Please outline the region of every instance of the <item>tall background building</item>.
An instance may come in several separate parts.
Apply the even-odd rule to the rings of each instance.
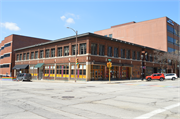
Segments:
[[[144,46],[150,47],[155,49],[164,51],[168,52],[172,52],[176,54],[180,54],[180,49],[179,51],[180,45],[180,25],[175,22],[167,17],[161,17],[163,18],[159,18],[145,21],[139,22],[131,22],[123,24],[112,26],[111,27],[111,28],[98,31],[94,32],[94,33],[105,36],[123,40],[124,41],[125,41],[138,44]]]

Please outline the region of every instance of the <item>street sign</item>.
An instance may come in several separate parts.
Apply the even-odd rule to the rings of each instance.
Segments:
[[[109,63],[111,60],[112,59],[108,59]]]

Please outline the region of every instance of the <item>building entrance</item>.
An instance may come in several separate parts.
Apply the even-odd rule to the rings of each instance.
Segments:
[[[91,70],[91,79],[94,80],[103,79],[104,77],[104,66],[98,65],[92,65]]]

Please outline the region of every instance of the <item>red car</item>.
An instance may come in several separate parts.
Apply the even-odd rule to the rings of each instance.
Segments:
[[[150,76],[146,76],[146,80],[149,81],[156,79],[162,81],[166,78],[165,77],[163,73],[155,73]]]

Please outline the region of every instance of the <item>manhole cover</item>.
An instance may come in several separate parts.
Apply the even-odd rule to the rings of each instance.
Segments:
[[[64,91],[67,92],[73,92],[70,90],[66,90],[68,91]]]
[[[94,86],[86,86],[89,87],[96,87]]]
[[[53,89],[45,89],[48,90],[55,90]]]
[[[70,98],[74,98],[74,96],[62,96],[62,98],[66,98],[66,99]]]

